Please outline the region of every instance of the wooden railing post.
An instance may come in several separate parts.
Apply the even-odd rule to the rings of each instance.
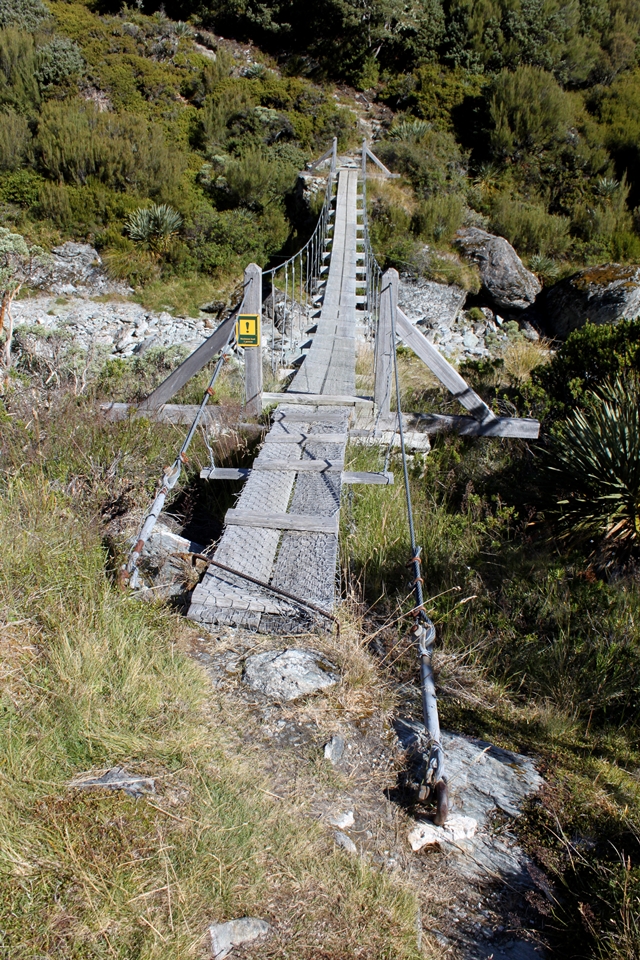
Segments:
[[[392,319],[397,309],[399,275],[397,270],[390,268],[383,274],[380,295],[379,319],[375,340],[375,375],[374,400],[378,414],[382,417],[388,417],[390,413],[390,404],[392,388],[393,360],[393,353],[395,346],[393,339],[393,324]]]
[[[245,360],[245,413],[249,416],[258,416],[262,411],[263,369],[262,360],[262,346],[246,347],[244,352]],[[241,314],[257,314],[261,319],[262,309],[262,268],[255,263],[250,263],[244,271],[245,292]]]

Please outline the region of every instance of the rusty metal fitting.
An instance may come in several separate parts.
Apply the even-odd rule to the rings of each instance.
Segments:
[[[211,387],[207,387],[205,392],[211,397],[215,396],[214,395],[214,389]]]
[[[184,452],[180,452],[179,457],[180,461],[184,464],[188,464],[189,462],[188,458]]]

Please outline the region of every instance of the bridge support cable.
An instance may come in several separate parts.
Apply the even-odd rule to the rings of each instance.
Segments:
[[[448,796],[445,772],[444,752],[442,747],[432,657],[436,633],[434,624],[427,615],[424,606],[421,548],[416,544],[416,540],[403,425],[396,344],[397,284],[389,281],[383,289],[383,302],[387,299],[391,323],[391,335],[397,414],[411,552],[410,565],[412,569],[416,602],[412,612],[414,623],[412,630],[417,645],[420,658],[421,686],[424,723],[428,739],[428,751],[423,756],[423,775],[419,790],[419,800],[434,799],[436,804],[435,824],[442,825],[446,821],[448,810]]]

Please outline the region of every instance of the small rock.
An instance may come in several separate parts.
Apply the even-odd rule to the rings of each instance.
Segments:
[[[337,815],[329,819],[329,823],[343,830],[353,826],[355,821],[353,811],[350,810],[342,814]]]
[[[437,826],[430,822],[419,823],[409,832],[408,839],[413,850],[417,851],[426,846],[440,846],[444,844],[471,838],[476,834],[478,823],[474,818],[462,816],[455,816],[449,818],[443,827]]]
[[[357,854],[357,849],[355,844],[347,834],[337,829],[334,833],[334,839],[337,846],[351,854]]]
[[[218,924],[213,924],[208,928],[211,939],[212,957],[216,960],[222,960],[229,955],[233,947],[252,941],[270,934],[271,928],[267,922],[261,919],[246,917],[240,919]]]
[[[324,746],[324,757],[334,764],[340,761],[343,755],[345,747],[345,741],[343,737],[337,734],[336,733]]]
[[[287,701],[311,694],[334,685],[339,679],[339,675],[331,671],[338,669],[317,651],[302,649],[287,649],[266,652],[249,657],[245,663],[244,680],[250,687],[277,701]]]
[[[147,793],[155,793],[155,783],[153,779],[129,773],[124,768],[117,766],[112,768],[100,777],[94,777],[77,779],[71,782],[70,786],[77,789],[95,789],[104,788],[114,790],[120,790],[137,799]]]

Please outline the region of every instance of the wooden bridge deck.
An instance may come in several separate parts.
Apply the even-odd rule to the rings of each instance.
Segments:
[[[358,276],[358,169],[344,168],[339,171],[331,255],[320,315],[306,359],[275,411],[273,424],[234,509],[227,515],[225,529],[213,557],[219,562],[291,593],[330,611],[334,605],[341,487],[349,420],[354,406],[309,403],[304,395],[355,396],[355,348],[358,287],[364,287],[364,276]],[[315,614],[212,566],[194,591],[188,617],[204,624],[234,624],[273,633],[301,633],[316,624],[326,626]]]

